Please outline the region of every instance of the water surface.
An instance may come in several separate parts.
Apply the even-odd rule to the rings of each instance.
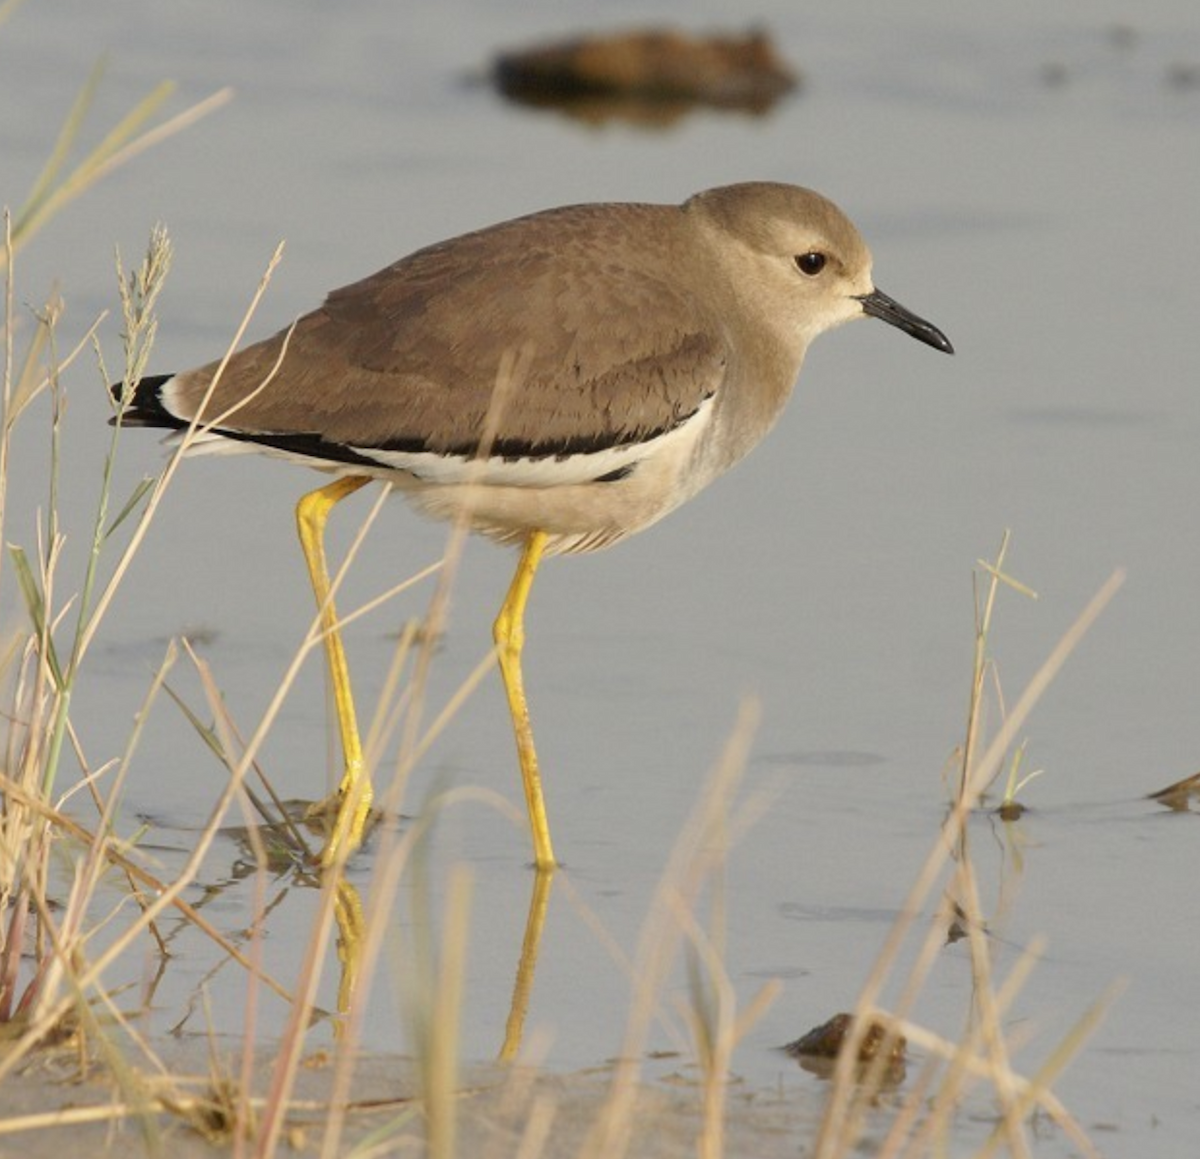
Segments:
[[[856,219],[874,250],[878,285],[946,330],[959,354],[945,359],[881,326],[852,326],[818,342],[781,426],[747,462],[661,526],[607,554],[546,566],[531,602],[527,672],[556,842],[570,882],[553,897],[528,1024],[547,1035],[549,1068],[586,1068],[618,1050],[629,984],[583,916],[585,906],[628,954],[673,841],[746,696],[762,707],[744,789],[773,803],[729,860],[727,962],[741,1002],[776,977],[784,993],[738,1051],[734,1067],[753,1083],[821,1092],[773,1048],[850,1004],[944,815],[943,765],[962,736],[973,642],[972,567],[1014,529],[1008,568],[1041,597],[1001,596],[993,649],[1010,702],[1105,577],[1124,566],[1129,580],[1027,724],[1030,813],[1009,829],[981,815],[974,842],[1001,971],[1038,934],[1049,947],[1010,1018],[1039,1032],[1019,1064],[1031,1072],[1083,1009],[1118,977],[1129,986],[1056,1090],[1068,1108],[1115,1153],[1175,1156],[1194,1143],[1198,1066],[1196,822],[1143,799],[1200,762],[1196,496],[1200,491],[1199,312],[1200,91],[1185,78],[1200,60],[1200,33],[1190,4],[1016,6],[984,14],[929,0],[889,10],[689,9],[701,27],[765,21],[805,76],[805,89],[764,119],[701,112],[665,133],[514,108],[472,80],[495,48],[585,26],[684,16],[676,7],[428,4],[99,6],[72,2],[26,6],[0,32],[2,198],[19,203],[95,54],[110,56],[95,124],[107,123],[162,76],[180,81],[174,108],[233,84],[232,105],[116,175],[54,222],[21,257],[19,289],[32,302],[59,280],[69,303],[64,337],[115,305],[111,251],[137,256],[154,221],[168,222],[177,247],[153,370],[191,366],[223,350],[278,239],[288,248],[252,331],[265,335],[339,285],[445,235],[553,204],[604,199],[677,201],[698,189],[744,178],[795,181],[827,192]],[[251,457],[188,463],[105,625],[73,718],[94,763],[119,753],[165,640],[188,629],[212,633],[205,654],[243,727],[253,728],[312,615],[290,511],[315,475]],[[530,886],[523,828],[483,805],[455,810],[438,831],[439,858],[463,858],[477,870],[463,1054],[490,1059],[501,1039]],[[164,845],[181,850],[220,790],[220,769],[166,703],[154,713],[125,794],[126,823],[150,816]],[[436,778],[520,799],[503,698],[491,679],[427,756],[405,808],[415,809]],[[512,558],[485,544],[470,545],[455,587],[452,624],[432,670],[431,703],[441,704],[484,654]],[[313,797],[325,789],[327,737],[320,666],[312,660],[262,755],[280,787]],[[99,375],[83,364],[69,374],[68,562],[79,559],[108,431]],[[348,604],[437,559],[446,535],[394,503],[385,511],[348,584]],[[346,633],[361,701],[375,702],[400,622],[423,611],[428,585]],[[970,981],[965,948],[943,952],[916,1014],[950,1037],[959,1033]],[[189,933],[155,997],[162,1027],[177,1022],[211,952]],[[31,544],[33,507],[44,500],[44,452],[21,446],[6,535]],[[276,970],[294,963],[312,903],[297,891],[273,913],[269,946]],[[380,984],[365,1039],[372,1050],[408,1050],[393,987]],[[157,464],[154,441],[125,440],[121,487]],[[220,1030],[241,1024],[240,987],[211,987]],[[247,920],[247,898],[234,887],[211,903],[233,928]],[[109,365],[119,365],[118,324],[101,329]],[[227,842],[209,872],[221,881],[238,852]],[[342,545],[369,501],[338,517]],[[370,850],[353,867],[364,884],[373,868]],[[1069,1154],[1055,1137],[1038,1154]],[[680,1046],[664,1028],[652,1046]]]

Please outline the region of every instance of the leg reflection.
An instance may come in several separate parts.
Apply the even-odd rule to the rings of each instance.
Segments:
[[[535,871],[525,931],[503,1043],[498,1056],[501,1061],[511,1061],[520,1049],[536,968],[538,956],[555,870],[551,867],[545,869],[539,868]]]
[[[337,929],[336,949],[340,968],[337,995],[337,1013],[343,1017],[335,1022],[339,1035],[344,1025],[344,1018],[349,1012],[356,984],[360,973],[365,939],[365,925],[362,902],[356,887],[339,874],[335,888],[334,913]]]

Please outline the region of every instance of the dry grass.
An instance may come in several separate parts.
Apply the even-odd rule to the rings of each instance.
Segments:
[[[957,797],[860,994],[854,1012],[854,1028],[843,1049],[814,1153],[819,1159],[849,1154],[858,1141],[883,1079],[888,1050],[884,1045],[864,1075],[855,1066],[862,1038],[873,1021],[892,1022],[895,1032],[931,1051],[924,1070],[886,1134],[878,1154],[888,1156],[936,1154],[950,1139],[956,1113],[974,1082],[985,1080],[1001,1111],[997,1131],[985,1154],[1001,1144],[1015,1157],[1030,1154],[1025,1127],[1032,1106],[1046,1111],[1086,1154],[1095,1154],[1084,1134],[1040,1078],[1031,1083],[1015,1072],[1002,1021],[1037,953],[1024,956],[1005,983],[998,988],[969,845],[969,821],[984,792],[995,779],[1036,702],[1084,634],[1123,582],[1123,574],[1115,573],[1099,591],[1045,661],[987,745],[982,729],[988,639],[998,586],[1007,581],[1002,569],[1007,534],[996,564],[983,566],[991,581],[977,623],[977,642]],[[968,938],[972,976],[972,1000],[961,1040],[951,1044],[907,1021],[953,919]],[[906,940],[919,934],[915,927],[926,903],[940,891],[942,901],[924,936],[894,1012],[878,1005],[884,986],[896,970]],[[1087,1036],[1077,1031],[1054,1053],[1060,1068]],[[1084,1021],[1085,1030],[1095,1021],[1091,1013]]]

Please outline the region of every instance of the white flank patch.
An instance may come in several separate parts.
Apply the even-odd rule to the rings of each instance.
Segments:
[[[420,481],[436,485],[479,484],[487,486],[550,487],[589,483],[603,476],[666,452],[682,452],[697,439],[709,421],[712,405],[712,398],[705,400],[693,415],[667,433],[645,441],[593,452],[559,456],[472,459],[459,455],[443,455],[430,452],[401,452],[354,446],[349,449],[382,467],[412,475]]]

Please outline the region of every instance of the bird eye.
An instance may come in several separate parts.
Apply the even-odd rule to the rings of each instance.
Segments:
[[[826,264],[826,256],[819,252],[810,252],[794,257],[795,264],[800,271],[807,276],[816,276],[822,271]]]

